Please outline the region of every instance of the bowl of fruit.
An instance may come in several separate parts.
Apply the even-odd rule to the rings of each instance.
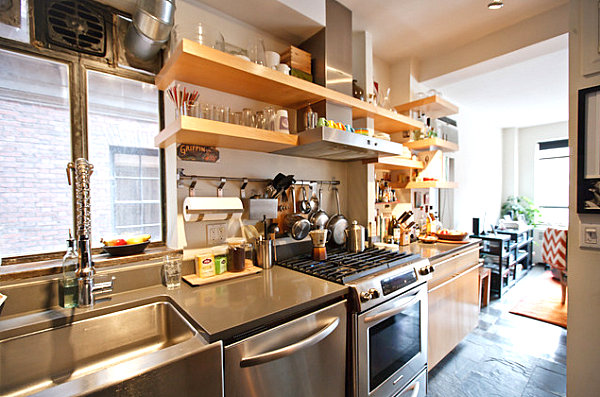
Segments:
[[[461,241],[463,240],[467,237],[468,233],[454,230],[443,229],[436,233],[437,237],[441,240],[457,241]]]
[[[101,241],[104,245],[103,250],[111,256],[123,256],[143,253],[150,242],[151,234],[142,234],[142,235],[114,237],[108,240],[101,239]]]

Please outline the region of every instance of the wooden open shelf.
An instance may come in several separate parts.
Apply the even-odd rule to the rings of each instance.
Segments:
[[[399,112],[403,113],[412,110],[418,110],[424,113],[431,118],[438,118],[447,116],[458,113],[459,109],[457,106],[437,95],[428,97],[396,106],[395,109]]]
[[[363,160],[363,163],[367,164],[370,163],[374,163],[375,169],[380,170],[387,170],[410,169],[423,169],[424,165],[423,162],[402,157],[396,156],[386,156],[373,159]]]
[[[422,123],[407,116],[390,111],[338,92],[304,80],[297,78],[200,44],[190,40],[183,39],[154,80],[158,88],[163,91],[174,81],[181,81],[285,107],[297,109],[318,101],[327,100],[342,105],[352,107],[353,119],[368,117],[373,117],[376,130],[387,132],[396,132],[424,128]]]
[[[427,150],[441,150],[445,152],[451,152],[456,151],[459,149],[458,145],[452,142],[444,140],[440,138],[427,138],[419,140],[407,142],[403,142],[403,145],[407,147],[412,150],[420,151]]]
[[[262,152],[271,152],[297,145],[298,136],[294,135],[221,122],[187,116],[180,116],[155,137],[155,146],[164,148],[173,143],[182,143],[229,148]]]
[[[458,187],[456,182],[442,181],[424,181],[420,182],[410,182],[404,187],[408,189],[427,188],[447,188],[449,189]]]

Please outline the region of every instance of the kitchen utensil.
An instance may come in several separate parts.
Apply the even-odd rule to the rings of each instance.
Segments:
[[[301,215],[296,212],[295,194],[295,190],[292,186],[293,213],[287,214],[284,221],[286,228],[291,237],[296,240],[301,240],[305,238],[308,234],[311,229],[311,223],[305,218]]]
[[[347,251],[352,253],[356,253],[364,251],[365,247],[365,229],[361,224],[360,226],[355,219],[349,227],[345,230],[346,238]]]
[[[325,211],[321,209],[322,201],[322,189],[319,189],[318,208],[316,212],[311,215],[309,219],[313,229],[322,229],[326,227],[328,220],[329,222],[329,217]]]
[[[307,198],[307,194],[305,185],[301,187],[302,195],[302,200],[298,202],[299,206],[300,212],[304,214],[309,214],[311,211],[311,207],[310,203]]]
[[[319,201],[316,195],[315,190],[316,189],[315,187],[311,187],[311,198],[309,202],[310,204],[310,209],[311,207],[310,213],[313,213],[317,211],[318,209]]]
[[[258,267],[266,269],[271,268],[273,265],[274,239],[265,240],[261,235],[258,239],[256,242],[256,262]]]
[[[337,210],[337,214],[330,218],[327,224],[327,229],[329,230],[328,237],[328,241],[331,240],[338,245],[344,245],[346,238],[345,231],[348,227],[349,224],[347,219],[341,214],[339,202],[339,193],[337,187],[333,188],[336,200]]]

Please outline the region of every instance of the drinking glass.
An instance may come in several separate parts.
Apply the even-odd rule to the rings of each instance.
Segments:
[[[253,127],[255,126],[255,117],[251,109],[247,108],[244,108],[242,112],[242,123],[244,126]]]
[[[168,289],[175,289],[180,287],[181,281],[181,273],[182,255],[168,255],[164,257],[163,264],[163,268],[164,280],[165,284]]]
[[[248,48],[248,54],[251,61],[258,64],[262,65],[266,65],[265,58],[265,49],[263,40],[259,38],[255,38],[250,41]]]
[[[207,103],[203,103],[201,109],[202,109],[201,113],[201,117],[204,119],[212,120],[212,107],[211,105]]]
[[[264,113],[262,111],[258,111],[257,113],[256,111],[256,121],[255,119],[256,128],[262,129],[266,129],[266,121]]]
[[[237,125],[242,125],[242,112],[235,112],[233,113],[232,114],[232,118],[231,116],[230,122]]]
[[[265,127],[264,129],[273,131],[274,129],[275,131],[275,110],[272,106],[267,106],[263,111],[265,118]]]

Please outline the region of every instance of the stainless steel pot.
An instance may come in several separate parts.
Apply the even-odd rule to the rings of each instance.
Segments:
[[[328,237],[328,241],[332,240],[335,244],[339,245],[343,245],[346,240],[346,236],[345,232],[349,225],[348,220],[341,214],[339,202],[339,193],[337,187],[333,188],[336,200],[337,210],[337,214],[330,218],[327,224],[327,229],[329,230]]]
[[[296,205],[295,188],[296,187],[292,186],[292,198],[294,213],[288,214],[284,217],[284,222],[286,229],[291,237],[296,240],[301,240],[307,237],[311,229],[311,224],[308,219],[304,218],[300,213],[296,213]]]
[[[364,251],[365,247],[365,229],[362,225],[358,225],[358,221],[354,220],[349,228],[345,232],[346,235],[347,251],[352,253],[356,253]]]
[[[319,189],[318,208],[316,212],[311,215],[309,219],[313,229],[321,229],[325,228],[329,220],[329,217],[325,211],[323,211],[321,207],[322,203],[322,189]]]

